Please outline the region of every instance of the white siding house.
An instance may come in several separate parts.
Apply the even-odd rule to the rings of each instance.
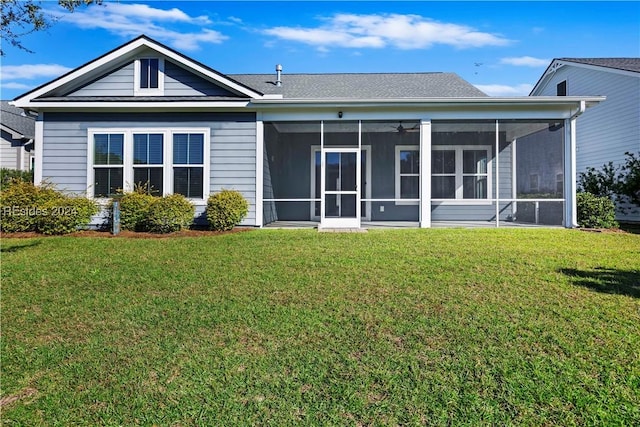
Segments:
[[[27,116],[22,110],[11,105],[6,101],[1,101],[1,114],[0,167],[3,168],[21,170],[26,171],[30,170],[33,157],[33,141],[35,129],[35,117]]]
[[[532,91],[530,96],[558,96],[601,95],[606,96],[606,101],[597,108],[586,111],[578,120],[576,140],[577,146],[576,161],[577,173],[584,172],[587,167],[600,168],[611,160],[616,166],[622,164],[625,158],[625,152],[640,153],[640,58],[561,58],[554,59]],[[640,208],[638,212],[618,213],[618,219],[625,220],[640,221]]]

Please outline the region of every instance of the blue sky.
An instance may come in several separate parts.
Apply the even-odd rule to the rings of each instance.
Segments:
[[[354,2],[184,1],[123,1],[105,0],[104,5],[80,9],[72,14],[64,12],[55,1],[43,2],[45,9],[58,20],[49,30],[22,37],[23,44],[35,53],[29,53],[4,45],[6,56],[1,59],[1,98],[11,99],[103,54],[143,33],[223,73],[274,73],[275,64],[282,63],[285,73],[405,72],[453,71],[492,96],[526,96],[554,57],[640,57],[640,1],[608,2],[547,1],[535,2],[488,2],[358,1]]]

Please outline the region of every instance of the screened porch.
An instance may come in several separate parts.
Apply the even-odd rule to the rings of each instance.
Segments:
[[[565,135],[564,120],[440,120],[436,121],[398,120],[356,121],[336,120],[332,121],[277,121],[264,123],[263,207],[263,224],[284,223],[332,227],[429,226],[438,224],[474,222],[493,225],[563,225],[565,212]]]

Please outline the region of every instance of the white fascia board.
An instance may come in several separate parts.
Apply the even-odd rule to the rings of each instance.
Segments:
[[[24,108],[34,106],[30,101],[37,98],[62,86],[115,60],[143,46],[147,46],[151,47],[147,41],[143,39],[138,39],[128,44],[73,71],[41,87],[34,91],[28,93],[12,102],[13,105],[20,108]]]
[[[20,139],[25,138],[25,136],[19,132],[16,131],[3,124],[0,124],[0,128],[11,135],[12,139]]]
[[[186,101],[182,102],[166,102],[160,101],[138,102],[133,101],[117,102],[68,102],[70,101],[57,102],[37,101],[29,103],[29,108],[40,109],[54,109],[61,111],[75,109],[83,109],[94,110],[99,109],[103,110],[114,109],[135,109],[139,110],[150,109],[162,109],[176,111],[199,109],[204,108],[213,109],[245,108],[249,105],[249,101],[227,101],[221,102],[217,101],[199,102]]]
[[[175,61],[192,69],[200,74],[204,75],[229,88],[252,98],[260,98],[262,95],[211,71],[196,63],[144,38],[139,38],[73,71],[33,91],[29,92],[23,96],[14,100],[11,105],[21,108],[35,107],[35,104],[30,101],[44,95],[107,64],[120,58],[142,47],[147,47]]]

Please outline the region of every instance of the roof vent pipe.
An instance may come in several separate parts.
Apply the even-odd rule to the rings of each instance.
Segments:
[[[277,64],[276,67],[276,85],[277,87],[281,87],[282,85],[281,75],[282,71],[282,66],[281,64]]]

